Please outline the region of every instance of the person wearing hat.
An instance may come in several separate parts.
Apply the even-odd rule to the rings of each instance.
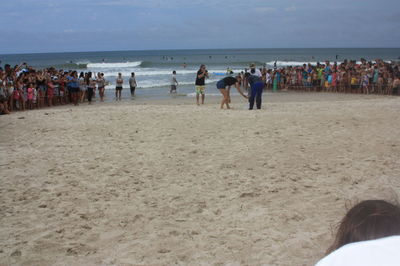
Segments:
[[[250,64],[250,73],[246,73],[246,78],[251,88],[249,100],[249,110],[253,110],[254,104],[255,100],[257,109],[261,109],[262,97],[262,92],[264,88],[264,83],[262,79],[262,75],[260,71],[256,67],[254,63]]]
[[[260,70],[256,68],[256,67],[255,63],[251,63],[250,66],[250,72],[254,71],[253,72],[252,75],[253,75],[257,76],[261,78],[262,76],[262,74]]]

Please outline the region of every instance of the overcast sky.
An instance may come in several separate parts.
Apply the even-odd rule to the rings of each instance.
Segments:
[[[217,1],[193,0],[65,0],[0,0],[0,53],[18,53],[41,52],[132,50],[172,49],[227,48],[275,48],[332,47],[400,47],[400,0],[290,0],[221,0]]]

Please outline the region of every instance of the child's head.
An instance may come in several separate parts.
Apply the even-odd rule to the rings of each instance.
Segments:
[[[400,207],[382,200],[366,200],[357,204],[350,209],[340,223],[334,244],[329,248],[327,254],[347,244],[354,242],[371,240],[394,235],[400,235]]]

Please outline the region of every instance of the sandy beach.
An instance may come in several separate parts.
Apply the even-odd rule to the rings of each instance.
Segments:
[[[249,111],[243,98],[233,97],[231,110],[219,110],[220,97],[206,98],[206,106],[196,107],[193,98],[182,97],[149,102],[141,101],[60,107],[23,112],[0,117],[1,138],[0,143],[0,265],[285,265],[313,265],[321,258],[332,241],[335,227],[346,211],[346,207],[360,200],[369,199],[395,200],[400,192],[400,114],[400,97],[313,93],[268,93],[264,99],[263,110]]]

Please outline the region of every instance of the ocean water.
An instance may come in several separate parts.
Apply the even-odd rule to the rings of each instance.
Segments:
[[[192,97],[194,96],[194,81],[200,64],[205,64],[210,74],[207,83],[207,95],[219,95],[214,84],[224,76],[220,73],[226,73],[227,68],[231,68],[235,73],[245,70],[253,61],[259,67],[272,68],[276,60],[278,67],[301,65],[310,62],[314,64],[325,60],[342,62],[344,59],[355,60],[362,58],[373,60],[378,58],[388,61],[399,61],[400,53],[400,48],[362,48],[358,49],[338,48],[325,49],[228,49],[206,50],[170,50],[136,51],[89,52],[57,53],[13,54],[0,55],[1,65],[8,64],[14,65],[25,61],[31,66],[39,68],[54,67],[58,69],[82,71],[86,72],[90,71],[95,73],[102,72],[110,83],[107,89],[111,90],[115,88],[115,80],[118,73],[122,73],[124,80],[124,95],[128,95],[129,86],[128,81],[131,72],[135,72],[138,87],[136,91],[137,97],[177,97],[169,95],[170,78],[173,70],[177,71],[178,89],[178,95]]]

